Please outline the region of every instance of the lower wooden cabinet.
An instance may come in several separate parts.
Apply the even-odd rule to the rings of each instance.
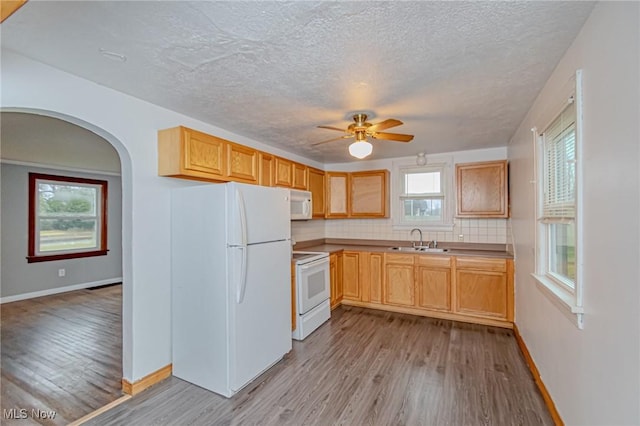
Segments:
[[[342,257],[343,299],[347,299],[359,301],[360,299],[360,286],[359,263],[359,252],[352,252],[344,251]]]
[[[382,304],[382,296],[384,277],[384,257],[382,253],[359,252],[358,264],[359,268],[360,301],[368,303],[378,304]]]
[[[342,254],[336,254],[334,253],[330,255],[330,304],[332,309],[333,309],[341,304],[343,296],[342,293]]]
[[[475,258],[457,258],[456,263],[456,300],[454,312],[470,315],[494,318],[502,320],[513,321],[513,276],[511,268],[512,261],[507,259]]]
[[[416,273],[417,301],[417,306],[423,308],[447,312],[451,311],[451,257],[445,256],[434,256],[423,255],[417,256]]]
[[[337,284],[341,276],[344,293],[342,300],[343,304],[428,316],[507,327],[513,327],[513,263],[512,259],[475,257],[461,257],[438,255],[343,251],[342,261],[336,261],[332,269],[332,308],[341,302],[337,299]]]
[[[411,306],[415,306],[415,294],[414,255],[405,255],[387,254],[385,257],[385,281],[383,299],[383,303],[392,305]]]

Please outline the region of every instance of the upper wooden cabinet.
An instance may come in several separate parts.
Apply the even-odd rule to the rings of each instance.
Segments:
[[[350,217],[356,218],[389,217],[389,170],[374,170],[376,171],[354,172],[350,174]]]
[[[260,152],[259,159],[259,184],[263,186],[275,186],[275,158],[273,155],[262,152]]]
[[[293,187],[293,162],[289,160],[279,157],[275,157],[275,186]]]
[[[389,216],[389,170],[374,170],[362,172],[326,172],[325,176],[326,190],[326,209],[325,218],[383,218]]]
[[[308,183],[307,188],[312,194],[312,218],[324,218],[325,214],[325,172],[321,170],[313,168],[308,168]]]
[[[259,184],[259,151],[245,146],[229,142],[227,144],[227,176],[232,180],[246,183],[255,184]]]
[[[326,193],[327,195],[326,218],[346,218],[349,214],[348,206],[349,194],[349,173],[343,172],[326,172]]]
[[[223,182],[234,181],[265,186],[278,186],[311,191],[313,200],[312,218],[380,218],[389,217],[389,170],[378,170],[359,172],[326,172],[280,157],[185,127],[181,126],[158,131],[158,175],[215,182]]]
[[[298,163],[293,163],[293,178],[292,187],[296,189],[306,190],[308,185],[308,173],[307,171],[308,167],[302,164]]]
[[[158,131],[158,175],[163,176],[169,176],[200,180],[222,181],[227,180],[226,169],[227,160],[225,154],[229,143],[231,142],[197,131],[180,126],[173,128]]]
[[[457,210],[457,217],[505,218],[509,217],[508,198],[507,160],[487,162],[456,164]]]

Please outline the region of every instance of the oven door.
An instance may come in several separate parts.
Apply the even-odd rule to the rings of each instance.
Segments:
[[[296,275],[298,307],[298,314],[303,315],[330,297],[329,257],[326,257],[321,259],[297,266]]]

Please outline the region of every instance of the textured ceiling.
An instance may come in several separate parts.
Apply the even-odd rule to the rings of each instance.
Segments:
[[[590,13],[593,2],[367,2],[154,2],[85,2],[30,1],[2,25],[2,45],[24,55],[120,91],[185,114],[233,132],[326,163],[354,161],[347,153],[348,140],[312,147],[312,143],[341,135],[336,131],[317,129],[316,125],[347,126],[354,111],[368,111],[372,122],[395,117],[406,124],[387,131],[415,134],[413,143],[374,141],[373,158],[407,156],[420,152],[435,153],[506,145],[540,89]],[[126,62],[113,61],[100,54],[100,48],[126,56]]]

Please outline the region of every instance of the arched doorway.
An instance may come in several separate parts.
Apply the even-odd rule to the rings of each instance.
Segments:
[[[120,236],[121,256],[120,260],[122,271],[122,292],[121,301],[122,323],[121,360],[122,370],[119,377],[112,378],[116,383],[120,383],[121,378],[126,374],[127,369],[131,370],[131,313],[130,302],[132,290],[131,269],[131,230],[132,224],[130,203],[131,205],[131,160],[125,147],[118,139],[105,130],[79,119],[57,112],[25,108],[1,108],[0,113],[17,113],[42,117],[49,117],[89,131],[99,136],[116,150],[120,163],[120,177],[121,217]],[[66,380],[74,380],[67,376]],[[45,352],[47,348],[42,348]]]

